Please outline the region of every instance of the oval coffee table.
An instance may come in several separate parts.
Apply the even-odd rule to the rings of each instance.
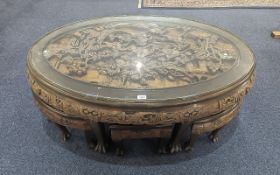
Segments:
[[[252,51],[238,38],[230,33],[216,27],[192,21],[176,18],[133,16],[124,16],[122,17],[109,17],[79,22],[64,26],[49,33],[35,43],[29,51],[27,65],[27,75],[33,94],[35,103],[48,119],[53,122],[62,130],[63,137],[66,141],[71,135],[66,127],[84,130],[89,147],[99,152],[106,152],[106,147],[114,142],[117,146],[117,154],[123,154],[122,141],[126,139],[153,138],[160,138],[159,152],[163,153],[168,151],[172,153],[182,151],[180,139],[189,137],[184,132],[187,127],[191,127],[191,132],[189,140],[184,147],[185,150],[190,150],[199,134],[210,132],[209,139],[215,142],[218,140],[217,134],[220,129],[234,118],[238,112],[243,98],[251,88],[254,82],[255,60]],[[169,140],[167,146],[163,142],[164,138]],[[91,139],[94,133],[97,143]]]

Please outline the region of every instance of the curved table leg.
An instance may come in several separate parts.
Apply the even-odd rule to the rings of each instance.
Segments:
[[[56,126],[61,130],[63,138],[63,141],[67,141],[69,138],[70,140],[71,134],[65,126],[55,123]]]
[[[97,140],[97,143],[94,149],[96,152],[105,153],[106,153],[106,147],[105,138],[105,134],[104,127],[102,123],[98,123],[92,122],[91,125]]]
[[[187,129],[188,125],[189,124],[183,123],[179,123],[175,124],[170,141],[169,148],[170,146],[170,153],[174,153],[182,151],[182,148],[180,140],[181,139],[184,132]]]
[[[211,132],[208,136],[209,140],[210,140],[215,143],[219,141],[218,132],[224,127],[220,127],[222,128],[219,128]]]
[[[187,140],[186,147],[183,149],[186,151],[191,151],[193,149],[193,145],[194,145],[199,135],[199,134],[192,133],[190,138],[188,142]]]

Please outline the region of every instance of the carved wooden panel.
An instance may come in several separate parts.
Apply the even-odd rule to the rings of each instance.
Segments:
[[[239,58],[239,54],[233,43],[221,35],[213,33],[208,30],[184,24],[157,22],[143,22],[134,20],[125,22],[115,22],[95,24],[64,33],[51,40],[46,46],[43,52],[45,57],[53,68],[63,74],[75,79],[108,87],[127,88],[168,88],[186,85],[212,79],[231,69],[237,62]]]

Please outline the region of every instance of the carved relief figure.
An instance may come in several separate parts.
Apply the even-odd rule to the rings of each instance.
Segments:
[[[205,30],[194,27],[189,27],[185,25],[171,25],[150,23],[129,22],[119,23],[101,24],[85,27],[58,37],[47,45],[44,51],[44,55],[54,69],[75,79],[87,82],[95,83],[106,86],[122,88],[165,88],[185,85],[211,79],[232,68],[239,58],[236,50],[232,44],[224,38]]]

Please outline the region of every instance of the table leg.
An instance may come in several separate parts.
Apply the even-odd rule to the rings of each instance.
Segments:
[[[116,155],[119,156],[123,156],[124,155],[124,151],[123,140],[119,140],[121,141],[117,141],[115,142],[116,146]]]
[[[179,123],[175,124],[170,141],[170,153],[174,153],[182,151],[182,148],[180,140],[181,139],[183,134],[186,129],[187,129],[188,125],[184,123]]]
[[[91,130],[85,130],[84,132],[88,147],[91,149],[94,149],[95,147],[95,145],[92,139],[93,131]]]
[[[64,142],[65,140],[66,142],[69,138],[70,140],[71,134],[67,129],[65,126],[55,123],[56,126],[61,130]]]
[[[191,151],[193,148],[193,146],[197,139],[199,135],[199,134],[192,133],[190,139],[189,140],[186,144],[185,151]]]
[[[211,132],[208,136],[209,140],[210,140],[215,143],[218,142],[219,139],[218,134],[218,132],[224,127],[220,127],[222,128],[219,128]]]
[[[94,149],[96,152],[105,153],[106,153],[105,133],[103,124],[101,123],[97,123],[93,122],[91,125],[97,140],[97,143]]]
[[[161,154],[166,154],[167,152],[166,143],[166,139],[162,138],[159,138],[158,141],[158,153]]]

